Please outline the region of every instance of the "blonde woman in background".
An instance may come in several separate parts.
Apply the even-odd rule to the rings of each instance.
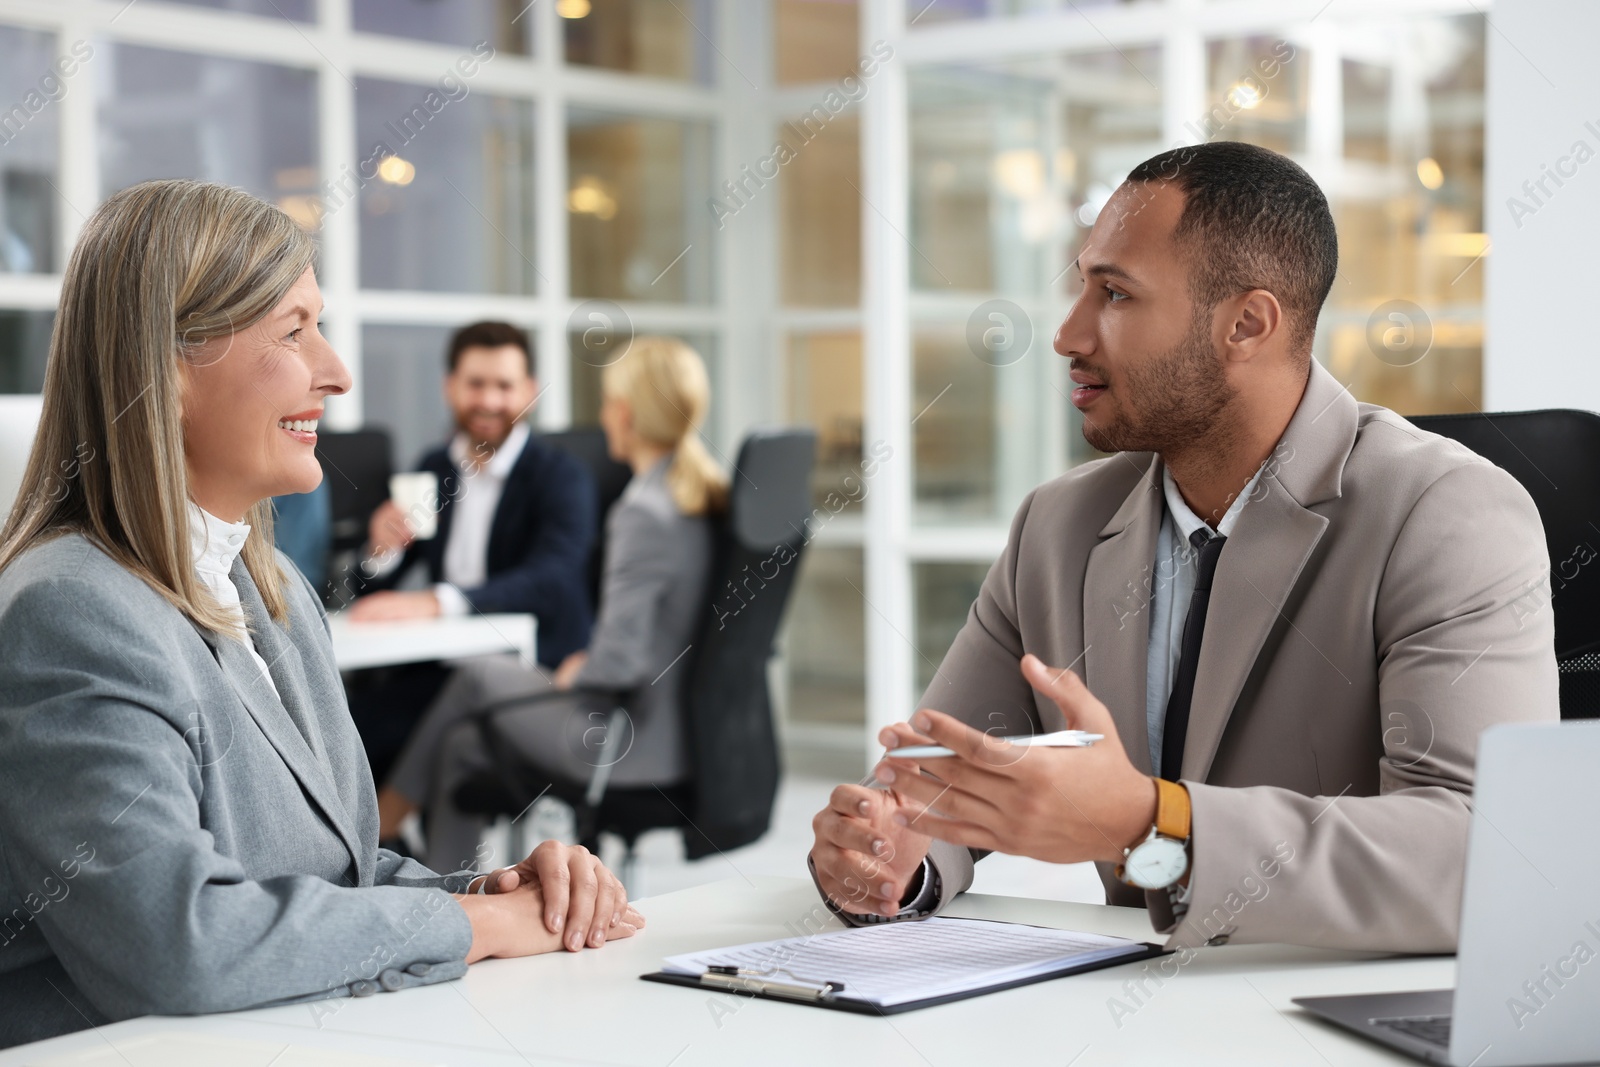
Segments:
[[[43,393],[43,412],[20,494],[0,536],[0,1047],[145,1014],[195,1014],[400,989],[456,978],[481,957],[526,955],[560,948],[563,924],[596,945],[642,926],[614,876],[583,850],[548,842],[512,871],[440,874],[379,848],[374,785],[344,697],[322,608],[311,587],[272,542],[270,496],[311,491],[322,479],[314,448],[326,397],[347,391],[351,376],[321,334],[313,241],[281,210],[236,189],[192,181],[152,181],[113,194],[88,221],[64,275]]]
[[[569,656],[549,678],[508,659],[480,660],[458,671],[427,714],[379,795],[384,834],[397,833],[401,820],[420,807],[425,810],[428,861],[454,864],[470,854],[484,826],[481,817],[460,811],[453,801],[457,786],[494,765],[473,714],[493,703],[496,732],[516,749],[513,759],[554,780],[585,783],[601,757],[604,718],[584,689],[632,690],[622,756],[612,764],[611,785],[669,785],[687,776],[679,680],[668,672],[696,638],[711,580],[713,532],[708,516],[726,507],[727,481],[697,436],[710,402],[708,379],[701,357],[680,340],[643,336],[603,372],[600,419],[611,457],[632,467],[634,477],[607,517],[603,577],[597,620],[589,647]]]

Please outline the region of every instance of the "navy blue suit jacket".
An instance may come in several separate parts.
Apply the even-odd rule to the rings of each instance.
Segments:
[[[594,615],[587,586],[588,562],[595,542],[597,507],[593,478],[579,461],[532,433],[508,476],[492,522],[487,554],[485,583],[475,588],[461,590],[476,612],[532,612],[538,619],[537,655],[541,664],[554,668],[569,653],[587,647]],[[451,461],[446,445],[426,452],[416,468],[438,476],[441,506],[435,538],[412,543],[398,568],[368,586],[372,588],[391,588],[418,561],[426,564],[431,582],[444,581],[443,562],[452,527],[454,499],[469,485]]]

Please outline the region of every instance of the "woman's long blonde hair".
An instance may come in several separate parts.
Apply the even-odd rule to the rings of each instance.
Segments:
[[[31,547],[65,533],[79,531],[196,623],[222,635],[237,634],[237,621],[200,584],[191,555],[180,364],[206,342],[248,328],[277,305],[315,259],[313,240],[281,210],[240,190],[198,181],[162,180],[139,184],[112,195],[88,220],[65,272],[45,375],[42,415],[20,492],[0,535],[0,571]],[[274,555],[270,501],[261,501],[245,517],[252,529],[240,554],[273,619],[288,617],[282,576]]]
[[[703,360],[693,348],[678,339],[655,336],[636,337],[619,360],[603,369],[601,383],[603,395],[626,401],[631,409],[634,433],[653,445],[670,449],[673,454],[666,476],[667,488],[681,513],[692,516],[721,511],[726,507],[729,481],[706,450],[698,434],[710,404],[709,380]]]

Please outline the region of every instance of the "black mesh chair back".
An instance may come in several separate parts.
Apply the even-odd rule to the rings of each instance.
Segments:
[[[693,812],[685,833],[686,852],[690,859],[752,843],[767,831],[778,784],[779,758],[767,679],[768,666],[806,541],[806,521],[811,511],[809,481],[816,450],[816,434],[808,429],[754,432],[743,444],[731,477],[729,509],[721,526],[709,608],[691,672],[686,672],[686,721],[693,771]]]
[[[389,496],[389,479],[394,470],[390,436],[385,429],[368,428],[351,432],[319,432],[315,451],[329,487],[332,524],[332,551],[336,553],[361,548],[366,542],[370,516]]]
[[[1551,565],[1548,585],[1530,589],[1526,610],[1553,610],[1562,718],[1600,718],[1600,415],[1580,410],[1552,409],[1539,411],[1418,416],[1409,420],[1419,427],[1456,440],[1507,471],[1520,482],[1534,500],[1543,523]]]
[[[621,496],[632,476],[631,467],[610,457],[603,430],[585,427],[544,434],[544,440],[574,457],[588,470],[595,482],[597,506],[596,539],[588,565],[588,585],[592,604],[598,604],[604,556],[605,520],[612,506]]]

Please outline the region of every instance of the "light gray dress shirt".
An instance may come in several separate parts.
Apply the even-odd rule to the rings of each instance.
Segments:
[[[1196,530],[1211,528],[1188,507],[1168,470],[1163,468],[1163,487],[1166,506],[1158,537],[1151,578],[1150,625],[1146,675],[1146,711],[1151,765],[1159,774],[1166,710],[1180,660],[1183,632],[1196,580],[1196,554],[1189,540]],[[1213,532],[1224,537],[1230,536],[1246,503],[1254,496],[1261,474],[1259,469],[1231,504]]]

